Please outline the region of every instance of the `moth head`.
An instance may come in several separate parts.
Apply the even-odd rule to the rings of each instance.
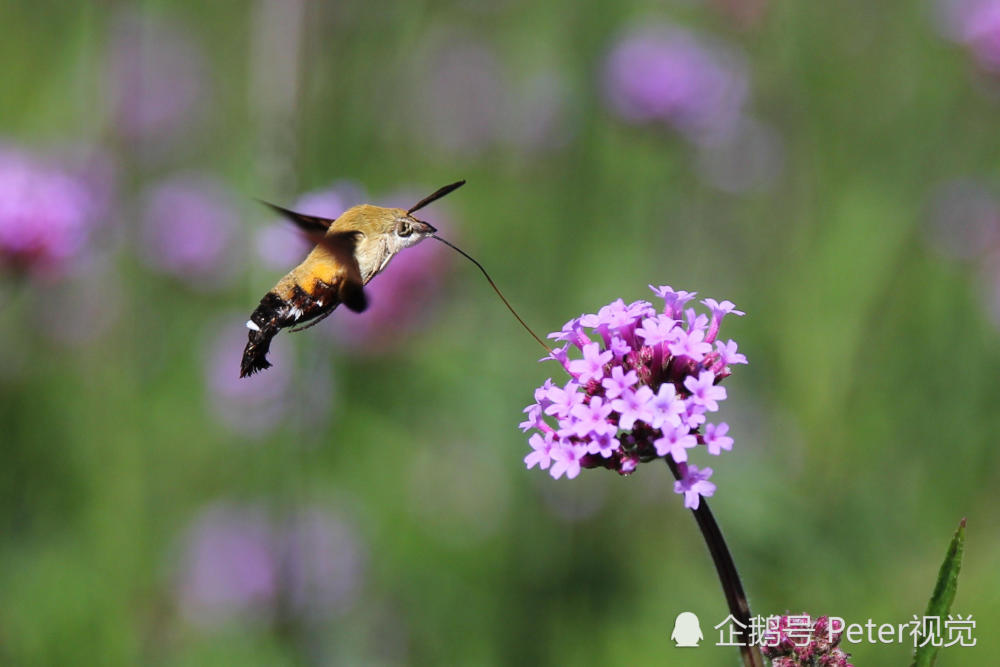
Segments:
[[[363,239],[362,243],[376,243],[391,255],[415,244],[437,232],[436,228],[428,223],[413,216],[415,212],[460,187],[465,181],[461,181],[442,187],[407,210],[366,205],[355,206],[343,214],[334,224],[336,230],[355,230],[361,233]]]
[[[392,238],[396,251],[409,247],[436,233],[436,228],[424,221],[418,219],[413,216],[414,212],[422,208],[453,191],[465,183],[460,181],[443,187],[419,201],[408,210],[394,209],[395,216],[392,222]]]
[[[435,227],[424,221],[419,220],[404,212],[400,211],[403,214],[398,216],[393,220],[392,233],[393,243],[400,249],[414,245],[425,238],[432,235],[437,231]]]

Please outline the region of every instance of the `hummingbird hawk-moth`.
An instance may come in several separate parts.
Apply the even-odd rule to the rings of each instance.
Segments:
[[[471,261],[480,269],[506,306],[539,343],[551,352],[547,345],[529,328],[513,309],[479,262],[460,249],[436,234],[436,228],[414,217],[413,213],[464,185],[463,180],[442,187],[407,210],[365,204],[352,207],[335,219],[307,215],[262,202],[297,225],[311,238],[316,240],[316,245],[304,260],[283,277],[264,296],[246,324],[249,333],[241,364],[241,377],[246,377],[271,366],[266,357],[272,339],[282,329],[292,327],[297,331],[317,323],[342,304],[353,311],[362,312],[368,304],[363,287],[387,266],[392,258],[400,251],[430,237],[448,245]]]
[[[382,207],[366,204],[352,207],[335,219],[307,215],[264,202],[268,206],[297,225],[318,243],[305,259],[282,278],[264,296],[246,324],[249,334],[241,365],[241,378],[270,367],[266,355],[273,337],[283,328],[312,326],[342,304],[356,313],[365,310],[367,302],[363,287],[387,266],[396,253],[434,234],[437,230],[428,223],[413,217],[413,213],[463,185],[465,181],[458,181],[436,191],[407,210]]]

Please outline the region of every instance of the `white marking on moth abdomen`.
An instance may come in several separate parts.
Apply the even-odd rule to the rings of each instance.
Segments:
[[[304,314],[302,310],[297,307],[292,306],[289,312],[291,317],[295,320],[297,320],[301,318],[303,314]]]
[[[255,323],[251,320],[246,321],[246,327],[251,330],[254,331],[260,331],[260,327]]]

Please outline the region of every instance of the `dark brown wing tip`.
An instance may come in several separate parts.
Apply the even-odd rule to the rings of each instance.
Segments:
[[[312,233],[323,233],[329,228],[333,221],[332,219],[308,215],[296,212],[263,200],[257,199],[258,202],[266,206],[295,224],[305,231]]]
[[[362,312],[366,309],[368,304],[366,295],[362,286],[359,284],[349,280],[344,280],[338,292],[338,298],[345,306],[354,312],[358,313]]]

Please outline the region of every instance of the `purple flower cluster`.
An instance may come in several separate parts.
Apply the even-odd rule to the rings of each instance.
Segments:
[[[641,463],[669,456],[681,471],[681,479],[675,483],[674,492],[685,495],[685,507],[697,508],[700,496],[710,497],[716,488],[709,480],[713,470],[688,463],[688,450],[703,444],[712,456],[733,448],[726,422],[709,423],[707,414],[719,411],[719,402],[728,397],[725,388],[717,384],[730,374],[730,365],[748,363],[733,340],[718,341],[719,326],[725,314],[744,315],[729,301],[702,300],[710,315],[685,307],[697,294],[650,286],[665,304],[661,313],[649,302],[640,300],[626,305],[621,298],[593,313],[572,319],[549,337],[563,344],[543,360],[557,360],[571,377],[563,387],[549,379],[535,391],[535,403],[526,408],[527,418],[520,426],[524,432],[535,431],[528,440],[533,450],[524,458],[527,466],[548,469],[553,478],[577,476],[582,468],[604,467],[628,475]]]
[[[784,616],[769,619],[767,631],[768,639],[762,647],[762,653],[771,661],[772,667],[853,667],[848,660],[850,656],[838,647],[841,639],[842,632],[831,632],[828,616],[818,617],[811,628],[802,628],[797,620],[808,619],[808,615]]]

